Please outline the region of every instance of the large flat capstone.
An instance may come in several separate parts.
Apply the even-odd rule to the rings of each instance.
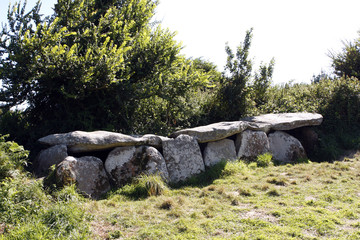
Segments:
[[[53,146],[54,145],[66,145],[69,152],[77,153],[97,151],[111,149],[118,147],[125,146],[136,146],[145,145],[152,146],[158,148],[162,146],[162,141],[168,138],[164,137],[150,134],[142,136],[132,136],[119,133],[104,131],[85,132],[83,131],[75,131],[67,133],[59,134],[55,134],[49,135],[38,140],[42,144]]]
[[[272,114],[268,114],[257,116],[244,118],[242,121],[249,121],[249,129],[254,130],[261,130],[266,132],[270,130],[270,129],[275,130],[290,130],[306,126],[316,126],[321,124],[323,120],[322,114],[312,113],[301,112],[299,113],[288,113]]]
[[[221,122],[199,127],[191,128],[180,130],[172,134],[171,137],[176,137],[182,134],[192,136],[200,143],[210,142],[213,141],[217,141],[236,134],[246,130],[247,126],[247,123],[242,121],[233,121],[231,122]]]

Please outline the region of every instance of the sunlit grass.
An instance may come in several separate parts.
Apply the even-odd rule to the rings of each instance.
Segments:
[[[360,192],[358,185],[360,178],[360,161],[357,157],[344,162],[326,163],[305,163],[294,165],[259,167],[241,162],[230,162],[216,168],[217,173],[211,172],[219,177],[210,180],[201,176],[179,186],[175,186],[158,196],[152,196],[135,200],[130,199],[120,191],[111,195],[108,199],[96,202],[88,201],[88,207],[94,217],[94,222],[101,223],[102,228],[93,228],[93,238],[128,239],[360,239]],[[198,182],[206,179],[206,184]]]

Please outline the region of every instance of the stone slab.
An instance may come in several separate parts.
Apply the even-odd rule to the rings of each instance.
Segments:
[[[231,122],[221,122],[208,125],[204,126],[202,126],[180,130],[172,134],[170,137],[176,137],[182,134],[192,136],[200,143],[210,142],[213,141],[217,141],[228,137],[234,135],[243,131],[248,127],[247,123],[242,121],[233,121]]]
[[[321,114],[313,113],[299,112],[301,113],[286,113],[272,114],[268,114],[257,116],[244,118],[243,121],[251,122],[250,126],[252,126],[252,130],[257,130],[268,131],[271,129],[276,131],[279,130],[291,130],[297,128],[308,126],[316,126],[321,124],[323,120],[323,116]],[[255,128],[258,127],[258,129]]]
[[[88,152],[105,150],[123,146],[134,146],[147,145],[152,146],[160,149],[162,145],[162,141],[169,138],[150,134],[141,136],[132,136],[119,133],[104,131],[85,132],[83,131],[75,131],[73,132],[66,133],[60,134],[55,134],[49,135],[38,140],[39,143],[52,146],[55,145],[65,145],[68,147],[68,151],[74,153]]]

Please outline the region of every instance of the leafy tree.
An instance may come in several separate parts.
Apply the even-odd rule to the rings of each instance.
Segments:
[[[331,51],[329,55],[332,60],[332,65],[334,69],[334,72],[337,76],[342,77],[342,76],[349,77],[355,77],[359,79],[360,79],[360,37],[353,42],[350,42],[344,43],[344,47],[342,52],[336,53],[332,52]]]
[[[252,85],[253,95],[255,96],[254,99],[256,103],[256,107],[263,105],[267,102],[268,98],[267,91],[271,84],[271,81],[275,62],[273,58],[268,65],[268,66],[264,64],[260,64],[259,71],[255,73],[254,80]]]
[[[262,64],[258,72],[252,73],[253,65],[252,61],[249,57],[253,29],[251,29],[246,32],[245,40],[237,47],[235,55],[230,47],[226,45],[225,50],[227,54],[227,61],[219,89],[214,99],[210,102],[205,111],[209,112],[209,122],[222,121],[237,120],[253,110],[257,104],[263,104],[266,99],[265,91],[270,86],[274,65],[274,60],[272,60],[268,66]],[[249,103],[255,100],[255,104]]]
[[[0,45],[0,78],[3,82],[3,88],[0,93],[0,100],[4,103],[2,107],[5,113],[10,107],[26,102],[28,106],[24,113],[32,131],[37,133],[37,137],[50,133],[77,130],[85,130],[104,129],[120,131],[129,133],[144,129],[136,118],[146,113],[142,105],[157,99],[164,103],[166,121],[170,122],[175,108],[181,111],[179,99],[186,96],[190,90],[208,84],[207,76],[192,66],[191,62],[179,54],[181,47],[174,39],[174,34],[151,22],[158,1],[143,0],[58,0],[54,14],[45,18],[39,16],[40,2],[37,3],[29,13],[25,13],[25,4],[21,7],[20,3],[8,9],[8,26],[2,29]],[[157,115],[158,105],[149,110],[153,114]]]

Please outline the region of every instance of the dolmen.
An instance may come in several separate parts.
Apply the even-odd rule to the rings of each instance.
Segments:
[[[49,135],[38,140],[45,148],[38,155],[35,161],[36,173],[40,176],[46,175],[51,165],[56,165],[55,173],[58,186],[75,183],[80,191],[91,197],[96,199],[110,190],[112,185],[119,188],[141,174],[158,174],[166,181],[175,183],[186,180],[223,160],[232,161],[240,158],[251,159],[261,154],[270,152],[274,159],[282,163],[291,163],[303,158],[307,158],[306,152],[311,150],[317,139],[317,135],[311,127],[322,124],[323,117],[319,113],[291,113],[269,114],[245,118],[238,121],[222,122],[177,131],[167,137],[150,134],[141,136],[132,136],[119,133],[104,131],[85,132],[81,131]]]

